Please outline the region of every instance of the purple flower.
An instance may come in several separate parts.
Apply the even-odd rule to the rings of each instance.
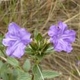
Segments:
[[[56,25],[52,25],[49,30],[48,33],[48,34],[50,37],[51,44],[52,42],[54,45],[54,50],[59,52],[62,51],[66,51],[67,53],[71,52],[72,49],[71,44],[71,43],[75,41],[75,36],[76,34],[74,30],[68,30],[68,28],[66,24],[62,22],[60,22]]]
[[[13,22],[9,24],[8,31],[5,35],[5,37],[2,42],[4,46],[5,45],[7,47],[6,54],[9,56],[14,57],[21,58],[22,55],[23,57],[24,51],[26,47],[31,41],[30,37],[31,35],[31,34],[27,32],[24,28],[20,28],[16,23]]]

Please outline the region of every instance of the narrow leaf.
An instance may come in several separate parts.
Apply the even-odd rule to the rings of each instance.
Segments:
[[[39,32],[35,39],[38,41],[44,40],[43,39],[43,38],[41,34]]]
[[[7,62],[11,65],[15,67],[18,67],[19,65],[18,59],[17,61],[15,58],[9,57],[7,59]]]
[[[54,78],[60,75],[61,74],[55,71],[48,70],[44,70],[42,71],[44,78],[49,78],[47,79],[51,78]]]

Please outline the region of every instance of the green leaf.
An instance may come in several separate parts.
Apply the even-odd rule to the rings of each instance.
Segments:
[[[36,64],[33,68],[34,80],[42,80],[47,79],[54,78],[60,75],[60,73],[56,72],[57,71],[45,70],[41,71],[40,67],[37,65]]]
[[[32,53],[31,48],[30,46],[27,46],[25,50],[27,52],[25,53],[31,54]]]
[[[29,59],[26,59],[26,60],[23,65],[23,68],[25,71],[29,71],[31,67],[31,64]]]
[[[15,67],[18,67],[19,65],[19,63],[17,59],[10,57],[8,57],[7,60],[7,62],[11,65]]]
[[[5,56],[1,50],[0,51],[0,56],[4,57]]]
[[[6,63],[5,63],[1,66],[0,70],[0,74],[7,73],[8,67]]]
[[[0,60],[0,70],[3,64],[2,60],[1,62]]]
[[[44,77],[45,78],[49,79],[50,78],[54,78],[60,75],[61,74],[55,71],[47,70],[43,70],[42,73]]]
[[[3,37],[4,36],[0,34],[0,56],[4,56],[4,47],[2,43]]]
[[[31,80],[32,78],[30,74],[26,73],[23,73],[19,75],[17,79],[18,80]]]
[[[24,71],[20,68],[16,68],[14,69],[16,74],[16,75],[20,75],[24,73]]]
[[[35,39],[38,34],[38,32],[37,28],[35,28],[34,33],[34,37]]]
[[[54,52],[54,48],[51,46],[44,52],[47,53],[53,53]]]
[[[2,80],[9,80],[9,78],[7,74],[5,73],[3,74],[2,75]]]
[[[0,71],[0,76],[2,79],[3,80],[13,80],[8,78],[11,78],[12,74],[11,75],[11,71],[7,63],[4,63],[1,68]]]
[[[2,42],[3,36],[0,32],[0,44]]]
[[[0,48],[3,48],[2,39],[3,41],[3,36],[0,32]]]
[[[38,80],[42,80],[42,78],[40,79],[41,75],[37,66],[38,65],[34,65],[33,68],[33,70],[34,80]]]
[[[26,47],[25,52],[30,55],[33,54],[33,49],[31,49],[35,47],[31,46],[31,43],[30,45]]]
[[[15,79],[18,75],[18,73],[16,69],[13,69],[13,73],[12,71],[13,75],[13,76]]]
[[[42,35],[39,33],[38,34],[35,39],[38,41],[42,41],[43,39]]]
[[[18,80],[16,79],[20,77],[20,75],[24,74],[24,71],[20,68],[14,68],[12,74],[12,79],[14,80]]]

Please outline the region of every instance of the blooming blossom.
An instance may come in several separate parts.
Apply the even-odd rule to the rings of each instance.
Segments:
[[[60,22],[56,25],[52,25],[49,30],[48,33],[48,34],[50,37],[51,44],[52,42],[54,45],[54,50],[59,52],[64,51],[68,52],[67,53],[71,52],[72,48],[73,49],[71,45],[73,41],[74,43],[75,39],[75,36],[76,34],[74,30],[69,30],[67,24],[63,23],[64,22]]]
[[[30,36],[32,35],[24,29],[26,28],[21,28],[15,23],[13,22],[9,24],[8,31],[5,35],[5,37],[2,42],[4,46],[5,45],[7,47],[6,54],[9,56],[14,57],[21,58],[21,56],[23,56],[26,46],[31,42]]]

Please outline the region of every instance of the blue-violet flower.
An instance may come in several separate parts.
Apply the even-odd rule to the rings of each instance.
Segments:
[[[64,22],[60,22],[56,25],[52,25],[49,30],[48,33],[48,34],[50,37],[50,42],[54,44],[54,50],[59,52],[64,51],[68,52],[67,53],[71,52],[72,48],[73,49],[71,45],[71,43],[75,41],[76,32],[73,30],[68,30],[68,28],[67,24],[63,23]]]
[[[26,46],[31,42],[31,37],[30,39],[31,35],[29,32],[27,32],[25,28],[21,28],[15,23],[13,22],[9,24],[8,31],[5,35],[5,37],[2,42],[4,46],[5,45],[7,47],[6,54],[9,56],[14,57],[21,58],[21,56],[23,56]]]

